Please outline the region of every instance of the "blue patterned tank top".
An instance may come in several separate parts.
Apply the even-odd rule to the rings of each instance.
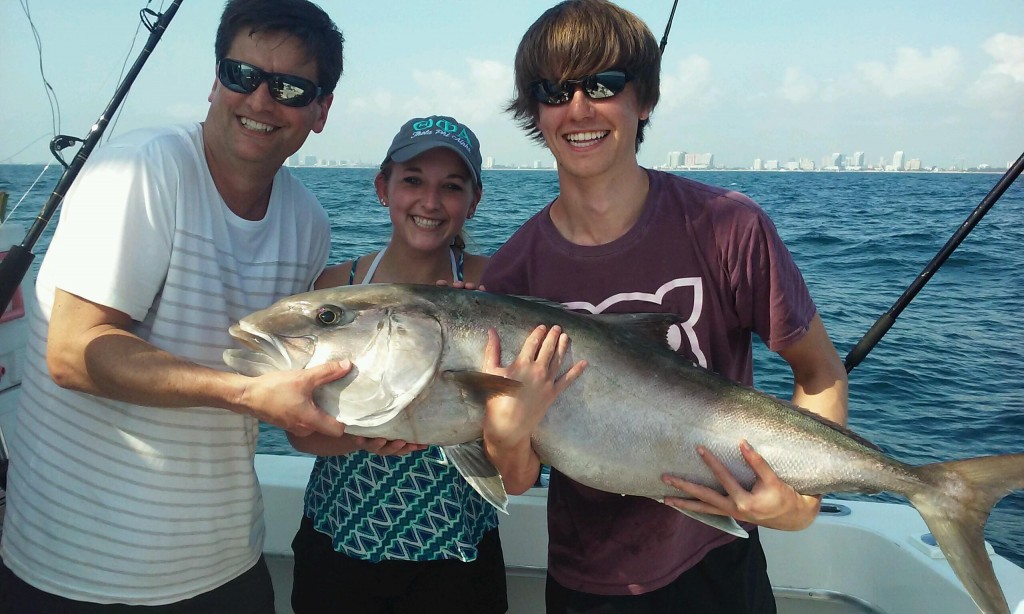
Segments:
[[[486,532],[498,526],[497,511],[479,495],[447,460],[441,448],[434,446],[403,456],[381,456],[358,450],[343,456],[317,457],[305,494],[304,512],[317,530],[332,537],[334,550],[350,557],[367,561],[398,560],[422,561],[443,559],[476,560],[478,544]],[[463,255],[452,250],[453,279],[462,280]],[[377,266],[372,266],[363,283],[369,283]]]

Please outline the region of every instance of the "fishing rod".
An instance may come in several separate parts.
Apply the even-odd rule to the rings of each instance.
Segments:
[[[27,233],[22,243],[11,247],[5,258],[0,263],[0,316],[5,312],[34,258],[32,249],[44,230],[94,148],[98,143],[110,120],[127,94],[137,76],[177,11],[182,0],[174,0],[164,13],[159,14],[147,8],[140,11],[140,18],[150,34],[146,44],[110,101],[84,140],[65,135],[57,135],[51,140],[50,150],[65,169],[56,187]],[[60,156],[59,151],[75,143],[82,144],[71,164],[66,164]]]
[[[905,308],[991,208],[1007,189],[1024,170],[1024,153],[1022,153],[957,230],[892,306],[874,324],[848,354],[845,360],[845,366],[847,373],[851,372],[866,356],[895,323],[896,319]]]
[[[665,48],[667,44],[669,33],[673,22],[678,0],[674,0],[664,34],[660,42],[659,53],[663,56]]]

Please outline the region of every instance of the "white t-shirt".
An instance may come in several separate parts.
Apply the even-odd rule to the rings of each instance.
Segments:
[[[206,406],[181,409],[142,407],[62,389],[52,382],[45,363],[47,325],[56,287],[132,316],[132,332],[153,345],[200,364],[224,370],[222,350],[236,345],[226,331],[236,320],[283,297],[308,290],[328,259],[330,226],[325,212],[314,196],[283,168],[275,176],[267,215],[260,221],[241,220],[226,207],[213,182],[203,152],[201,124],[136,131],[95,150],[66,199],[55,234],[39,272],[15,439],[11,443],[8,503],[2,546],[3,561],[23,580],[45,591],[81,601],[154,605],[179,601],[216,588],[249,569],[261,555],[264,533],[262,501],[253,465],[259,423],[253,418]]]

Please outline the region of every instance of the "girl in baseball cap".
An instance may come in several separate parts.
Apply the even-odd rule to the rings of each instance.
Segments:
[[[301,451],[319,454],[307,490],[304,513],[294,542],[295,564],[292,604],[297,613],[328,611],[343,607],[351,611],[424,610],[443,593],[446,608],[454,612],[495,613],[507,611],[505,575],[496,511],[446,462],[440,448],[346,435],[331,442],[331,449],[290,436],[293,445]],[[465,221],[472,217],[482,196],[480,143],[471,129],[450,116],[410,118],[396,134],[374,181],[377,199],[389,212],[393,228],[389,244],[376,252],[327,268],[316,283],[317,289],[347,284],[465,282],[478,285],[487,257],[466,253],[462,235]],[[388,523],[385,517],[402,518],[398,526]]]

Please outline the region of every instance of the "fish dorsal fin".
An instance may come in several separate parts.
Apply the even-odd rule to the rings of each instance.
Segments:
[[[496,396],[513,395],[521,388],[522,384],[518,381],[503,377],[470,370],[451,370],[441,373],[443,377],[457,384],[465,396],[474,402],[482,406],[487,400]]]
[[[879,452],[884,452],[880,447],[853,431],[847,427],[832,421],[820,415],[800,407],[791,404],[792,409],[826,426],[831,428],[852,439],[859,444]]]
[[[599,314],[577,314],[586,317],[590,317],[610,325],[618,327],[630,334],[658,344],[664,347],[668,347],[667,338],[668,328],[684,321],[679,315],[672,313],[619,313],[609,314],[601,313]],[[566,311],[565,305],[551,300],[525,295],[515,295],[515,298]]]
[[[500,511],[507,514],[508,496],[501,477],[497,470],[487,458],[484,452],[482,439],[471,442],[450,446],[444,446],[442,450],[446,459],[454,466],[471,487],[493,506]]]
[[[508,295],[518,299],[523,300],[553,308],[565,311],[566,307],[561,303],[548,299],[525,295]]]
[[[592,316],[602,322],[622,328],[625,332],[648,341],[652,341],[664,347],[668,348],[668,332],[669,328],[684,321],[677,314],[669,313],[623,313],[621,314],[599,314]]]

